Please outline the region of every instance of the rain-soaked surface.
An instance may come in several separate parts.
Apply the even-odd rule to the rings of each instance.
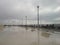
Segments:
[[[38,45],[38,33],[37,29],[33,30],[35,29],[28,28],[28,30],[27,30],[23,27],[15,27],[17,26],[13,27],[14,26],[10,27],[5,27],[2,29],[1,27],[0,32],[0,45]],[[60,32],[59,32],[53,31],[55,32],[49,31],[50,32],[44,31],[47,29],[40,29],[39,34],[39,45],[60,45]]]

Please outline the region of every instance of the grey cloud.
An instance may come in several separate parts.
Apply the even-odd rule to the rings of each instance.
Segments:
[[[28,16],[28,19],[35,20],[37,20],[37,16],[36,11],[37,10],[36,7],[38,3],[36,2],[39,2],[40,8],[45,9],[46,8],[50,8],[55,9],[60,6],[60,5],[57,0],[0,0],[0,20],[14,19],[22,20],[20,19],[24,18],[25,20],[25,16]],[[41,16],[41,20],[50,21],[48,22],[53,22],[54,20],[52,19],[58,18],[60,14],[59,12],[52,12],[51,10],[51,12],[40,14]],[[17,5],[21,6],[20,9],[21,7],[20,11],[18,8],[18,10],[13,8],[17,7],[15,6],[19,6]],[[34,7],[35,12],[30,11],[33,9],[33,8]],[[32,6],[30,8],[28,4],[31,4]],[[32,8],[32,9],[31,10],[31,8]]]
[[[59,17],[60,17],[60,12],[49,12],[51,13],[43,14],[43,17],[41,13],[40,17],[42,21],[43,20],[50,22],[55,22],[57,21],[53,19],[55,19]],[[45,15],[45,16],[44,17],[44,15]]]

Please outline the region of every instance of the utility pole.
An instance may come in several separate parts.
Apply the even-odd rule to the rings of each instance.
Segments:
[[[37,6],[37,20],[38,32],[38,45],[39,45],[40,40],[39,39],[39,6]]]

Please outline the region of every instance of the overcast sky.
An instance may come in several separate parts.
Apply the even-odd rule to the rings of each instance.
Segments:
[[[39,11],[39,12],[41,23],[45,24],[48,23],[60,23],[60,0],[0,0],[0,23],[2,23],[9,24],[13,22],[15,25],[15,23],[19,24],[17,23],[21,24],[23,22],[21,21],[22,19],[25,20],[25,16],[27,16],[28,20],[28,23],[36,23],[37,17],[37,5],[39,5],[40,6]]]

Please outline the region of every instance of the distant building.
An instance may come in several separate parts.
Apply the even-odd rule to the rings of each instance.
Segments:
[[[60,24],[54,24],[54,27],[58,29],[59,27],[60,29]]]

